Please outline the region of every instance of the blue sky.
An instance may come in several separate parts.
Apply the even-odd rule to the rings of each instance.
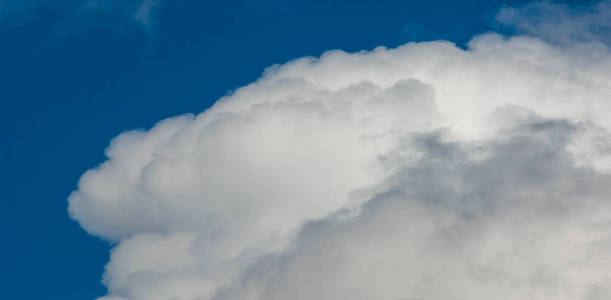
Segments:
[[[5,299],[92,299],[105,294],[101,276],[111,245],[97,237],[90,236],[68,217],[66,200],[81,174],[104,160],[103,150],[111,138],[128,129],[149,128],[159,120],[179,114],[201,112],[223,95],[258,78],[265,67],[303,56],[318,56],[328,49],[341,49],[351,52],[383,45],[392,47],[411,41],[446,39],[463,46],[474,34],[492,30],[504,32],[493,20],[501,6],[521,4],[529,1],[474,0],[456,1],[443,0],[420,1],[211,1],[167,0],[159,4],[145,22],[134,20],[133,15],[122,10],[79,12],[81,1],[50,1],[27,1],[24,8],[0,8],[0,41],[0,161],[3,191],[0,203],[3,243],[0,252],[3,269],[0,275]]]

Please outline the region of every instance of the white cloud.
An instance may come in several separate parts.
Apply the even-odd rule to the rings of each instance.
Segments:
[[[113,140],[106,151],[109,160],[84,174],[69,200],[69,212],[88,232],[117,242],[103,279],[110,292],[103,300],[221,299],[603,299],[611,289],[607,275],[611,262],[609,185],[611,132],[611,56],[604,43],[571,39],[561,44],[534,37],[487,34],[474,37],[465,51],[446,41],[407,44],[394,49],[379,48],[357,53],[331,51],[318,58],[303,58],[269,68],[261,78],[218,101],[214,106],[197,116],[187,115],[164,120],[150,130],[125,132]]]
[[[575,168],[565,148],[573,130],[573,125],[564,121],[536,120],[480,145],[488,156],[482,160],[470,159],[466,144],[443,142],[438,134],[427,134],[414,138],[426,156],[415,164],[411,163],[387,181],[374,198],[365,204],[360,215],[347,220],[331,216],[304,226],[297,240],[287,252],[267,256],[246,270],[240,283],[220,292],[215,299],[494,299],[594,299],[591,295],[602,289],[609,296],[608,271],[611,266],[609,259],[611,210],[609,177],[586,169]]]

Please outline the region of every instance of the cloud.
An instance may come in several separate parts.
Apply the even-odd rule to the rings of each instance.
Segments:
[[[85,173],[69,199],[69,213],[87,232],[116,242],[103,279],[110,293],[102,300],[334,299],[604,299],[611,289],[608,276],[611,245],[609,188],[611,169],[611,101],[611,56],[603,41],[567,39],[561,44],[535,35],[506,37],[491,33],[474,37],[465,50],[447,41],[411,43],[392,49],[382,48],[354,53],[332,50],[318,58],[306,57],[268,68],[260,79],[224,97],[205,112],[165,119],[149,130],[128,131],[113,139],[106,151],[107,161]]]
[[[80,15],[100,14],[113,17],[121,21],[118,23],[127,23],[138,27],[148,33],[153,33],[158,25],[158,12],[165,2],[162,0],[131,0],[127,1],[107,0],[89,0],[82,3],[77,9],[77,18]]]
[[[287,252],[264,257],[245,271],[239,284],[221,291],[215,299],[471,299],[597,299],[591,296],[604,291],[605,298],[611,292],[608,282],[611,211],[609,175],[603,175],[586,168],[576,168],[565,149],[576,126],[564,120],[531,120],[518,128],[479,145],[486,157],[482,159],[470,158],[470,145],[443,141],[443,134],[423,134],[412,139],[425,155],[415,163],[409,163],[399,172],[392,176],[362,208],[358,216],[346,219],[334,215],[306,224]]]
[[[508,25],[514,27],[520,32],[531,35],[553,42],[566,44],[575,41],[589,41],[604,42],[608,44],[611,40],[609,37],[611,32],[611,1],[592,2],[583,4],[577,8],[571,7],[565,4],[548,1],[540,1],[531,3],[521,7],[510,7],[502,9],[497,16],[497,20],[502,24]]]
[[[78,27],[78,30],[82,31],[92,27],[101,26],[113,28],[129,28],[133,27],[138,28],[149,34],[154,32],[158,23],[157,18],[159,9],[164,5],[163,0],[62,0],[58,1],[30,0],[5,0],[0,2],[0,24],[21,24],[35,17],[40,11],[49,10],[56,10],[61,11],[64,16],[58,30],[65,32],[76,29],[73,27]],[[107,19],[102,26],[95,23],[101,19]],[[78,26],[73,25],[78,22]]]

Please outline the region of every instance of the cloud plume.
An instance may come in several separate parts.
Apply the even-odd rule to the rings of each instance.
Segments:
[[[409,43],[393,49],[383,47],[355,53],[332,50],[318,58],[306,57],[268,68],[258,80],[220,99],[214,106],[197,115],[184,115],[161,121],[149,130],[128,131],[113,139],[106,151],[107,161],[85,173],[69,199],[69,213],[86,231],[117,243],[103,277],[109,292],[102,300],[347,299],[471,299],[512,299],[599,300],[611,295],[611,228],[611,118],[611,56],[605,40],[592,33],[587,39],[551,39],[536,30],[525,30],[526,35],[507,37],[492,33],[475,36],[464,50],[447,41]],[[516,27],[532,28],[522,19],[529,6],[509,12],[505,9],[499,17]],[[582,22],[591,15],[566,13],[557,22]],[[599,4],[595,17],[607,11],[608,1]],[[585,35],[592,31],[590,26],[576,28]],[[551,3],[532,4],[545,10]]]

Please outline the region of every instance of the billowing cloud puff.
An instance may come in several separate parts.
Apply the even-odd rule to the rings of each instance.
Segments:
[[[223,290],[214,299],[495,299],[607,299],[611,292],[608,275],[611,265],[609,258],[611,209],[609,175],[602,175],[588,168],[576,168],[565,148],[576,127],[563,121],[533,120],[478,146],[485,156],[472,159],[469,145],[441,141],[439,134],[416,136],[412,142],[426,154],[389,178],[372,199],[364,204],[358,216],[347,218],[340,215],[334,215],[306,224],[287,252],[268,255],[245,270],[239,284]]]
[[[558,40],[528,36],[505,37],[492,33],[474,37],[465,50],[445,41],[407,44],[391,50],[383,47],[356,53],[329,51],[318,58],[303,58],[268,68],[261,78],[225,97],[200,115],[184,115],[162,121],[149,130],[127,131],[114,139],[106,151],[109,160],[85,173],[69,199],[69,212],[88,232],[118,243],[112,252],[103,280],[110,292],[103,300],[346,299],[471,299],[606,299],[611,292],[611,199],[611,100],[611,54],[604,41],[591,38]],[[523,9],[510,12],[518,20]]]

